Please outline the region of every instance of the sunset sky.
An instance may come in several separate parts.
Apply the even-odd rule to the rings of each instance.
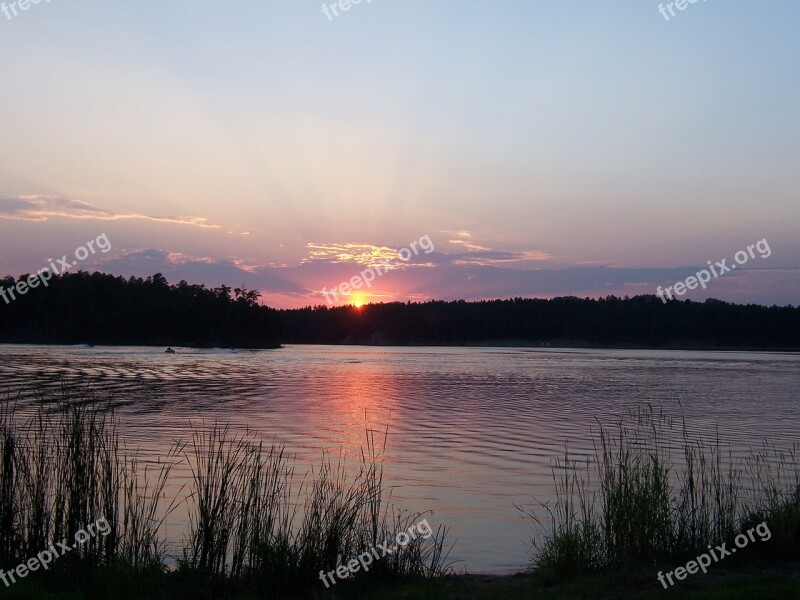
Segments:
[[[0,123],[0,273],[17,275],[39,269],[105,232],[113,250],[89,258],[80,267],[126,276],[163,273],[168,280],[258,288],[267,304],[284,308],[326,303],[320,290],[333,288],[427,234],[436,246],[375,281],[374,287],[347,300],[371,301],[652,294],[725,257],[767,238],[772,252],[712,282],[708,290],[684,296],[772,304],[800,304],[800,3],[793,1],[708,0],[692,4],[667,22],[654,1],[533,1],[367,0],[330,20],[318,0],[189,2],[51,0],[0,18]]]

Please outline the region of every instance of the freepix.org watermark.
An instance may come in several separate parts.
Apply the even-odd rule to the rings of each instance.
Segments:
[[[334,18],[338,18],[340,15],[338,11],[346,12],[350,10],[353,6],[361,4],[362,0],[338,0],[339,1],[329,4],[322,4],[322,11],[327,17],[329,21],[333,21]],[[373,0],[364,0],[369,5]]]
[[[665,5],[659,2],[658,9],[659,12],[667,21],[676,16],[675,8],[679,11],[684,11],[689,5],[697,3],[700,0],[676,0]],[[703,0],[704,2],[708,0]]]
[[[7,289],[0,285],[0,297],[8,304],[19,296],[25,295],[29,290],[37,287],[41,284],[46,288],[53,276],[61,274],[78,265],[79,261],[85,260],[91,255],[95,255],[98,249],[102,254],[108,253],[112,248],[107,236],[103,233],[93,240],[89,240],[85,245],[77,248],[74,253],[75,260],[69,261],[67,254],[54,261],[48,258],[49,266],[39,270],[36,274],[30,276],[25,280],[18,280],[14,286]]]
[[[664,589],[668,589],[667,579],[670,587],[675,584],[672,578],[673,573],[676,579],[683,580],[689,575],[696,574],[700,569],[705,575],[708,567],[712,565],[712,558],[715,563],[745,547],[750,543],[756,541],[754,533],[758,534],[761,542],[768,542],[771,538],[771,532],[765,521],[744,533],[738,535],[734,541],[736,548],[727,549],[727,542],[713,549],[709,544],[710,555],[706,553],[699,556],[694,560],[688,562],[685,567],[680,567],[664,575],[660,570],[657,576],[658,581],[663,585]]]
[[[9,21],[16,17],[22,12],[26,12],[34,5],[38,5],[43,1],[49,4],[52,0],[18,0],[10,2],[4,2],[0,3],[0,11]]]
[[[772,253],[771,248],[765,238],[755,244],[749,245],[746,250],[738,251],[734,256],[735,264],[727,265],[727,259],[723,259],[714,263],[707,261],[709,269],[704,269],[682,282],[678,282],[664,290],[660,285],[657,289],[656,295],[666,304],[668,299],[674,300],[672,293],[682,297],[687,291],[697,289],[698,285],[705,290],[711,281],[723,275],[736,269],[738,265],[744,265],[750,260],[756,258],[755,249],[761,258],[768,258]]]
[[[408,247],[400,249],[397,254],[399,260],[394,263],[380,267],[372,267],[363,271],[358,275],[351,278],[350,282],[344,282],[329,292],[327,288],[323,288],[322,293],[325,297],[329,305],[333,306],[334,302],[339,300],[339,294],[346,296],[350,295],[353,290],[358,290],[365,286],[369,289],[377,277],[383,275],[394,268],[408,262],[414,256],[418,256],[421,249],[426,254],[432,253],[435,249],[433,242],[428,234],[416,241],[412,242]]]
[[[79,530],[75,535],[73,544],[69,546],[67,538],[55,544],[51,543],[48,549],[38,553],[37,557],[32,557],[26,562],[7,572],[0,570],[0,578],[7,588],[21,579],[25,578],[30,572],[34,572],[41,568],[47,571],[54,560],[78,548],[100,533],[104,538],[111,533],[111,527],[104,516],[94,524],[90,524],[85,530]]]
[[[331,584],[337,584],[336,578],[345,579],[361,571],[367,572],[374,561],[395,553],[398,549],[404,547],[417,538],[430,539],[433,535],[433,531],[426,518],[417,524],[410,527],[407,532],[397,533],[394,546],[390,546],[390,542],[379,544],[374,548],[363,553],[356,558],[350,559],[345,565],[341,564],[334,570],[328,572],[320,571],[319,578],[324,583],[326,588],[330,588]]]

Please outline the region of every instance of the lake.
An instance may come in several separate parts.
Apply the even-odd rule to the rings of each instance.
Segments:
[[[297,457],[297,471],[305,473],[319,462],[323,452],[347,454],[355,465],[368,428],[388,431],[385,481],[393,487],[392,503],[414,511],[433,510],[430,525],[447,524],[456,543],[450,557],[472,572],[505,572],[525,568],[530,558],[530,537],[538,533],[514,506],[534,507],[538,501],[552,500],[554,490],[551,468],[567,447],[573,457],[593,455],[598,423],[609,424],[648,404],[670,416],[684,417],[690,436],[712,438],[718,434],[736,459],[766,441],[782,450],[800,443],[800,354],[529,348],[405,348],[294,346],[272,351],[178,350],[176,355],[165,355],[162,348],[0,346],[0,371],[5,391],[13,397],[22,389],[17,410],[23,414],[31,407],[29,392],[32,384],[54,389],[61,381],[76,382],[113,394],[126,447],[151,458],[163,455],[176,438],[188,439],[191,425],[223,420],[258,433],[265,441],[283,444]],[[169,519],[167,532],[175,549],[181,547],[187,515],[180,509]],[[174,494],[189,477],[186,464],[175,470],[168,490]]]

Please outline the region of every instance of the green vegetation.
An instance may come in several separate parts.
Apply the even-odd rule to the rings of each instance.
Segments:
[[[611,570],[633,571],[650,568],[653,575],[660,569],[669,571],[708,551],[708,547],[726,543],[731,547],[736,536],[765,521],[771,533],[770,541],[762,542],[757,538],[736,556],[725,558],[722,564],[727,567],[757,562],[790,561],[800,559],[800,468],[793,453],[784,454],[766,446],[739,463],[732,460],[724,461],[719,441],[691,440],[683,425],[680,467],[673,461],[664,435],[674,424],[650,410],[637,414],[633,425],[621,422],[613,433],[602,427],[595,465],[579,464],[568,456],[553,469],[558,499],[553,507],[547,507],[551,517],[549,532],[537,549],[533,563],[544,582],[560,582],[582,575]],[[594,470],[600,483],[592,486],[590,478]]]

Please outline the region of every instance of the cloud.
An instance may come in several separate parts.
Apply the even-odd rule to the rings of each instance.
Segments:
[[[356,264],[368,267],[384,267],[391,265],[389,269],[401,270],[410,267],[428,267],[445,264],[468,266],[485,266],[507,264],[528,261],[545,261],[551,259],[552,255],[546,252],[533,250],[519,251],[498,251],[469,241],[473,234],[465,231],[458,232],[444,232],[454,234],[461,239],[450,239],[447,243],[467,252],[445,253],[438,252],[430,255],[419,253],[419,259],[403,263],[398,260],[398,249],[386,246],[358,243],[333,244],[321,243],[307,243],[308,256],[302,260],[301,264],[320,262],[331,264]],[[425,262],[420,262],[424,256]]]
[[[466,248],[467,250],[476,252],[489,250],[489,249],[472,243],[464,240],[449,240],[448,244],[449,243],[455,245],[460,245]]]
[[[369,244],[352,243],[340,244],[308,243],[305,247],[309,249],[307,257],[302,260],[300,264],[306,264],[316,261],[321,261],[333,264],[346,263],[354,263],[370,267],[381,267],[398,263],[398,250],[385,246],[377,246]]]
[[[440,230],[440,232],[449,235],[453,235],[460,238],[464,239],[472,237],[472,233],[468,231],[462,230],[455,231],[451,230]]]
[[[486,266],[507,263],[515,263],[525,261],[545,261],[551,259],[553,256],[545,252],[535,251],[525,251],[517,252],[497,251],[475,246],[468,248],[470,253],[464,254],[453,254],[447,255],[451,264]]]
[[[160,217],[134,213],[116,213],[100,209],[85,202],[53,196],[35,195],[28,196],[0,197],[0,219],[43,222],[55,217],[75,219],[88,219],[110,221],[136,219],[206,228],[217,229],[219,225],[209,224],[205,218],[197,217]]]
[[[455,233],[459,239],[449,239],[447,243],[459,249],[466,250],[466,253],[447,253],[448,260],[451,264],[484,266],[527,261],[544,261],[552,259],[552,255],[546,252],[535,250],[513,251],[498,251],[471,241],[472,233],[465,231],[444,233]]]

